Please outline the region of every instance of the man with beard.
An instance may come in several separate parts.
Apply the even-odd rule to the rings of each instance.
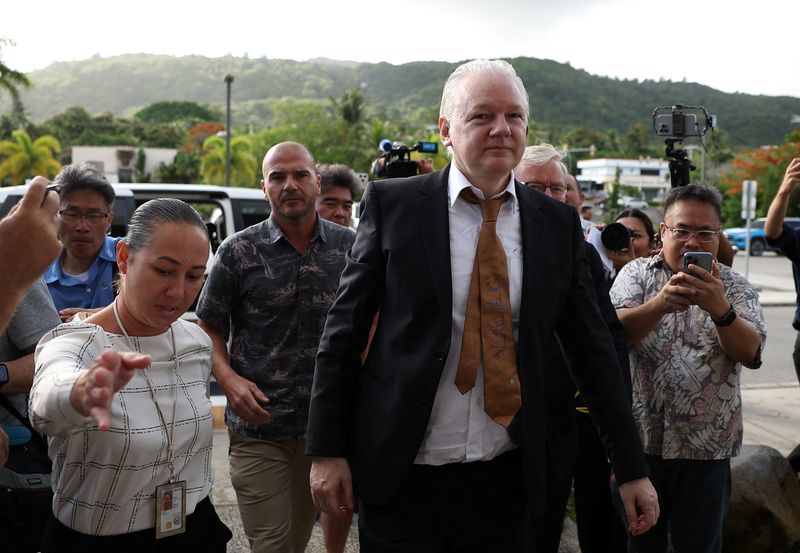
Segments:
[[[230,470],[246,535],[254,552],[303,551],[310,537],[316,514],[309,490],[310,460],[304,453],[309,401],[316,354],[326,315],[338,286],[346,252],[354,241],[354,232],[317,216],[314,203],[320,191],[320,179],[311,153],[302,144],[286,142],[273,146],[264,157],[262,188],[272,210],[270,218],[231,236],[221,245],[197,307],[200,326],[211,336],[214,346],[212,373],[227,396],[226,419],[230,435]]]

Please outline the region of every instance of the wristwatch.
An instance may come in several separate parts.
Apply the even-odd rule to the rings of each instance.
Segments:
[[[9,376],[7,366],[5,363],[0,363],[0,388],[6,384],[7,384],[9,380]]]
[[[715,325],[719,327],[725,327],[729,326],[734,322],[737,317],[737,314],[732,305],[722,318],[718,320],[712,319]]]

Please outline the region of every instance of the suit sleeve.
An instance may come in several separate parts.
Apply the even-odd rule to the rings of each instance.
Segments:
[[[559,321],[557,329],[564,345],[575,361],[571,366],[572,376],[583,397],[614,467],[618,481],[624,482],[647,476],[648,472],[638,431],[632,415],[629,398],[619,364],[618,352],[614,348],[614,340],[598,305],[589,268],[589,262],[578,219],[574,216],[573,227],[573,242],[572,285],[567,304]]]
[[[374,317],[381,303],[385,280],[385,260],[382,250],[380,210],[375,183],[369,183],[361,200],[364,207],[353,246],[346,254],[345,265],[336,296],[327,317],[317,356],[310,406],[306,443],[306,454],[312,456],[346,457],[350,416],[354,391],[361,367],[360,353],[365,349]]]

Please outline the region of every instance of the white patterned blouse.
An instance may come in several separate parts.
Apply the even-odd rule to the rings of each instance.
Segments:
[[[78,376],[90,367],[104,350],[131,351],[125,336],[105,332],[100,326],[84,323],[66,323],[44,336],[36,349],[36,371],[29,401],[30,418],[35,427],[49,436],[49,453],[53,461],[54,513],[60,522],[78,532],[93,535],[110,535],[134,532],[155,526],[155,487],[168,481],[167,454],[167,433],[160,418],[143,371],[136,371],[130,382],[114,395],[110,416],[110,430],[101,433],[91,419],[76,412],[69,402],[70,392]],[[213,484],[211,403],[208,393],[211,363],[211,340],[196,324],[178,320],[162,335],[131,338],[138,351],[152,356],[153,362],[147,370],[168,427],[172,421],[173,403],[177,394],[174,435],[175,480],[187,480],[187,516],[210,492]]]

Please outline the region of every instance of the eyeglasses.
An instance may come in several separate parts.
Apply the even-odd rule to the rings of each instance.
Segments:
[[[530,187],[543,193],[549,188],[552,195],[559,196],[565,194],[568,189],[566,185],[561,184],[557,184],[547,185],[540,183],[532,181],[528,182],[521,181],[522,184]]]
[[[74,224],[79,222],[84,219],[91,225],[97,225],[107,220],[109,213],[95,212],[83,213],[78,211],[64,210],[60,210],[58,213],[63,221]]]
[[[719,234],[720,230],[699,230],[695,231],[681,228],[672,228],[664,224],[665,228],[671,232],[673,237],[676,241],[683,242],[688,241],[691,236],[694,235],[700,243],[711,243]]]

